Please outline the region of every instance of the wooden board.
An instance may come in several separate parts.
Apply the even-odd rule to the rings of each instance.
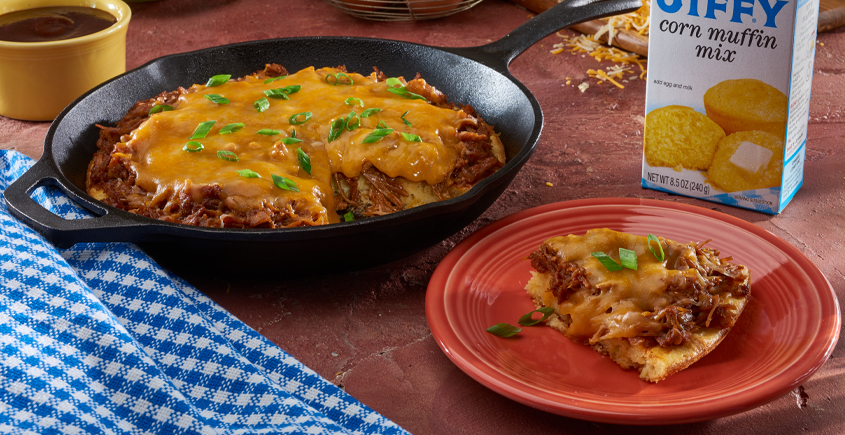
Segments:
[[[820,4],[819,13],[818,32],[820,33],[834,29],[845,25],[845,0],[821,0]]]
[[[845,0],[820,0],[818,27],[819,34],[845,25]],[[648,57],[648,37],[631,31],[620,30],[613,41],[613,45],[627,51],[639,54]],[[511,0],[511,2],[535,13],[540,13],[557,4],[559,0]],[[604,23],[598,20],[575,25],[570,28],[585,34],[595,34]],[[606,35],[601,40],[607,42]]]

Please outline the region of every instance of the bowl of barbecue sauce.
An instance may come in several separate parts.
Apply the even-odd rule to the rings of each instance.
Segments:
[[[0,5],[0,115],[16,119],[35,121],[48,121],[54,119],[65,107],[87,91],[105,81],[124,72],[126,67],[125,40],[131,13],[130,8],[122,0],[1,0]]]

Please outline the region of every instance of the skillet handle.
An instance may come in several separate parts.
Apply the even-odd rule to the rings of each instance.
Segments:
[[[527,49],[547,36],[555,32],[572,25],[591,20],[635,11],[642,6],[641,0],[564,0],[564,1],[539,14],[500,39],[489,44],[458,51],[463,55],[491,66],[504,62],[498,67],[504,72],[511,61]]]
[[[47,159],[42,158],[4,191],[4,196],[10,214],[33,229],[59,249],[68,248],[81,241],[93,242],[133,241],[138,235],[139,228],[132,229],[132,222],[115,215],[109,214],[106,209],[86,201],[67,191],[57,179],[56,170]],[[36,202],[30,195],[35,189],[45,186],[56,187],[79,204],[88,209],[104,215],[98,217],[79,219],[65,219],[51,212]]]

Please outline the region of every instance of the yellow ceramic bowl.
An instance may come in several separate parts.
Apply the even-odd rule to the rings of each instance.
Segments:
[[[76,6],[96,8],[114,15],[118,21],[105,30],[77,38],[45,42],[16,42],[0,41],[0,115],[21,120],[43,121],[52,120],[70,103],[93,87],[126,71],[125,37],[132,11],[122,0],[1,0],[0,5],[0,15],[27,9],[52,6]]]

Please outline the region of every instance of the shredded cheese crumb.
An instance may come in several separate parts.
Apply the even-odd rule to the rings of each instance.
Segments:
[[[601,83],[606,80],[612,83],[621,89],[624,89],[624,86],[619,83],[602,70],[597,70],[589,69],[587,72],[590,77],[597,78],[601,78],[602,80],[598,82]]]
[[[546,182],[546,184],[545,182],[546,186],[551,187],[553,187],[553,184],[550,182]]]
[[[578,87],[579,89],[582,93],[586,91],[589,87],[589,84],[586,82],[582,82]]]

